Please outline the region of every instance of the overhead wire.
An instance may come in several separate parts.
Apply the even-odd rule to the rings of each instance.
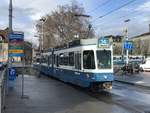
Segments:
[[[116,20],[114,19],[119,19],[119,20],[125,17],[135,14],[138,16],[139,15],[144,13],[142,12],[138,12],[138,10],[134,10],[136,11],[133,11],[130,13],[126,15],[120,16],[116,18],[111,19],[113,18],[110,19],[112,20],[107,20],[107,23],[109,21]],[[100,26],[106,23],[106,22],[102,22],[101,24],[94,26],[96,27]],[[146,7],[144,8],[148,8],[150,7]],[[132,18],[131,16],[130,18]],[[134,17],[133,16],[133,18],[134,18]]]
[[[117,11],[126,6],[136,1],[137,0],[132,0],[128,2],[110,11],[101,16],[98,17],[91,22],[93,22],[106,16],[113,13],[113,12]]]
[[[96,10],[109,3],[111,0],[108,0],[103,3],[99,5],[90,11],[86,12],[88,13],[92,13],[96,11]]]
[[[97,27],[102,25],[103,24],[108,23],[108,21],[110,21],[114,20],[119,19],[119,20],[130,15],[135,14],[142,14],[144,12],[139,12],[135,11],[137,12],[133,12],[129,14],[117,17],[118,18],[114,18],[112,19],[111,17],[111,20],[107,20],[107,22],[103,22],[95,26]]]
[[[113,28],[109,26],[112,26],[112,25],[108,25],[102,28],[104,29],[108,29],[111,28],[111,29]],[[114,27],[115,26],[116,29],[118,25],[119,28],[121,25],[121,23],[116,23],[118,24],[113,24]],[[143,15],[143,17],[150,17],[150,15]],[[130,26],[130,29],[133,29],[131,28],[135,29],[137,28],[133,27]],[[150,20],[146,20],[148,21],[142,21],[145,22],[150,22]],[[133,23],[136,21],[131,21]],[[99,27],[97,26],[93,28]],[[136,17],[139,16],[138,14]],[[133,18],[135,18],[134,16]],[[103,31],[104,31],[105,30],[103,30]],[[107,31],[108,30],[106,30],[106,31]]]

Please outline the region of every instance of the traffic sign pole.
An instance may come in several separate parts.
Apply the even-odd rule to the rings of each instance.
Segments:
[[[126,64],[130,63],[129,62],[129,57],[128,59],[129,54],[129,50],[127,48],[126,55]]]

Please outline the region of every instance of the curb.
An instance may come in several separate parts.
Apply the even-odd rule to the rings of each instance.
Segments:
[[[116,82],[118,82],[126,84],[135,86],[140,88],[149,89],[150,91],[150,86],[141,85],[136,83],[129,82],[121,80],[115,79]]]

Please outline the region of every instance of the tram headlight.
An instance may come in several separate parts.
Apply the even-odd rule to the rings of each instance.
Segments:
[[[105,74],[104,77],[104,79],[107,79],[108,78]]]
[[[86,77],[89,78],[91,76],[88,74],[86,74]]]

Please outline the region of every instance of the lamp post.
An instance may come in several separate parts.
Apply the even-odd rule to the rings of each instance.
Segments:
[[[39,21],[41,22],[42,32],[40,36],[41,40],[40,41],[40,51],[41,53],[43,49],[43,45],[44,41],[43,43],[44,35],[44,24],[46,20],[46,18],[41,18]]]
[[[39,37],[39,41],[40,53],[40,58],[41,56],[40,61],[40,65],[41,63],[41,61],[43,48],[44,43],[43,45],[44,41],[43,42],[44,38],[44,24],[46,20],[46,18],[42,18],[39,20],[41,23],[41,28],[42,26],[41,32]]]
[[[128,38],[128,25],[127,25],[130,20],[131,19],[128,19],[124,21],[126,25],[125,33],[126,41],[130,40]],[[128,56],[129,54],[129,50],[127,49],[126,49],[126,62],[127,66],[129,62]]]
[[[39,42],[40,56],[40,67],[41,69],[42,57],[43,45],[44,31],[44,24],[46,20],[46,18],[42,18],[39,20],[41,23],[42,30],[39,36]],[[38,77],[41,77],[39,73]]]

